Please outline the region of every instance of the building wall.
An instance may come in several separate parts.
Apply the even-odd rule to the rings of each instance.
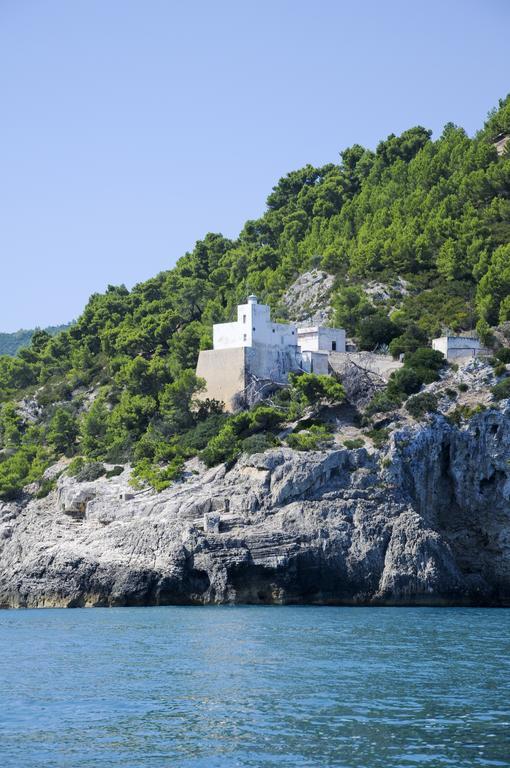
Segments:
[[[479,339],[472,337],[461,337],[444,336],[433,340],[432,345],[433,349],[442,352],[446,359],[451,360],[466,357],[473,357],[482,351],[481,345]]]
[[[273,323],[270,319],[270,308],[266,305],[247,303],[237,307],[237,322],[218,324],[213,325],[213,349],[224,349],[242,347],[250,347],[255,344],[264,344],[283,347],[297,345],[297,328],[291,324]]]
[[[480,351],[476,349],[464,347],[465,348],[450,348],[448,352],[447,358],[449,361],[458,359],[462,359],[476,357]]]
[[[247,370],[251,375],[261,379],[273,381],[277,383],[284,383],[288,380],[288,372],[300,370],[301,366],[301,359],[297,347],[293,347],[270,346],[263,344],[256,344],[247,351],[246,363]]]
[[[298,328],[298,343],[302,351],[312,351],[345,352],[346,346],[346,340],[344,329],[329,328],[317,326],[316,327],[302,328]]]
[[[318,352],[309,350],[301,351],[302,365],[303,370],[309,373],[313,373],[319,375],[327,375],[329,372],[329,355],[325,352]]]
[[[351,363],[374,373],[382,377],[383,379],[388,380],[392,372],[404,366],[402,362],[394,359],[391,355],[384,355],[367,352],[354,352],[338,353],[334,352],[329,354],[329,365],[334,372],[341,376]]]
[[[232,410],[232,401],[235,395],[244,391],[246,384],[246,350],[243,346],[237,348],[208,350],[200,351],[196,371],[196,376],[206,379],[206,389],[198,398],[203,400],[209,398],[218,400],[224,403],[227,411]]]
[[[218,350],[243,347],[251,345],[251,331],[248,330],[252,325],[245,329],[240,328],[237,322],[226,323],[213,325],[213,345],[214,349]],[[243,338],[245,333],[246,339]]]

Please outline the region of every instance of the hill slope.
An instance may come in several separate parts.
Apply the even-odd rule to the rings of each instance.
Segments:
[[[381,142],[374,153],[357,144],[341,153],[341,161],[318,168],[307,166],[282,178],[267,199],[267,210],[259,220],[247,221],[237,240],[210,233],[172,269],[136,286],[130,293],[123,285],[92,296],[79,320],[67,331],[54,337],[43,331],[34,332],[30,347],[20,350],[16,357],[0,356],[0,495],[11,497],[62,453],[112,461],[134,460],[141,478],[156,484],[170,482],[186,457],[203,449],[216,435],[225,448],[217,454],[227,459],[237,456],[244,440],[261,430],[256,418],[250,425],[226,421],[214,402],[196,411],[191,404],[198,386],[193,373],[199,349],[211,344],[211,324],[230,319],[236,305],[252,290],[273,307],[275,318],[285,319],[288,311],[282,297],[289,284],[303,272],[318,267],[335,277],[331,300],[334,322],[345,327],[366,348],[389,343],[393,353],[416,351],[445,326],[461,331],[476,327],[488,339],[491,325],[510,320],[510,156],[499,156],[493,144],[494,136],[510,131],[510,97],[504,99],[474,139],[451,123],[434,142],[428,130],[418,126]],[[390,292],[369,296],[363,288],[370,281],[384,282]]]

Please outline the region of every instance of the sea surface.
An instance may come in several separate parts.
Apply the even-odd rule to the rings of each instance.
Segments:
[[[257,607],[169,607],[128,609],[40,610],[0,612],[0,768],[170,767],[207,768],[243,766],[288,768],[340,766],[365,768],[510,766],[510,610],[482,609]]]

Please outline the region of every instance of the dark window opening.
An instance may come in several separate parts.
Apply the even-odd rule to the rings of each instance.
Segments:
[[[337,348],[336,341],[333,341],[332,344],[332,351],[336,351]]]

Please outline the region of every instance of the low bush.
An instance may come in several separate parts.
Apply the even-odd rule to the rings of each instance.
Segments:
[[[463,382],[462,382],[458,384],[458,388],[459,392],[463,393],[468,391],[469,388],[467,384]]]
[[[200,455],[205,464],[210,467],[214,466],[223,462],[231,463],[238,454],[240,450],[241,441],[234,431],[231,423],[229,421],[220,431],[216,436],[211,439]]]
[[[244,449],[243,444],[246,439],[261,432],[267,433],[266,441],[270,439],[272,431],[277,429],[285,419],[285,414],[280,410],[270,406],[260,405],[249,411],[242,412],[228,419],[214,437],[211,438],[200,454],[207,466],[214,466],[222,462],[231,463]]]
[[[393,395],[389,393],[387,389],[376,394],[372,399],[365,410],[365,415],[370,416],[376,413],[383,413],[392,411],[400,407],[403,398],[400,392],[394,392]]]
[[[501,363],[508,364],[510,363],[510,347],[503,347],[497,351],[495,356]]]
[[[374,429],[370,430],[366,433],[369,438],[373,441],[374,445],[377,449],[381,448],[387,443],[389,435],[389,430],[384,428]]]
[[[389,398],[395,400],[404,395],[408,396],[418,392],[424,382],[419,373],[411,368],[404,367],[391,374],[387,389],[387,394]]]
[[[319,405],[324,402],[331,405],[342,403],[345,398],[345,390],[341,383],[331,376],[306,373],[300,374],[292,374],[288,377],[291,384],[291,397],[299,399],[309,405]]]
[[[438,402],[437,397],[431,393],[424,392],[413,396],[408,399],[405,405],[406,410],[417,420],[424,416],[425,414],[436,411]]]
[[[354,450],[362,447],[365,445],[365,441],[361,438],[355,438],[351,439],[347,439],[343,441],[343,445],[350,450]]]
[[[182,435],[179,439],[179,444],[183,450],[193,453],[204,449],[212,438],[216,436],[224,425],[228,417],[224,414],[213,414],[203,421],[198,423],[195,427]]]
[[[36,494],[36,498],[39,499],[45,498],[56,486],[57,478],[53,478],[49,479],[45,478],[41,482],[40,486]]]
[[[500,400],[510,398],[510,376],[497,383],[491,390],[492,394],[496,400]]]
[[[457,405],[455,409],[450,413],[446,417],[449,422],[458,427],[463,421],[468,420],[473,416],[486,410],[486,406],[482,404],[478,404],[477,406],[470,406],[466,404],[462,405]]]
[[[124,471],[124,467],[119,465],[115,465],[111,470],[106,471],[105,477],[109,479],[120,475]]]
[[[262,433],[254,434],[244,439],[241,443],[241,451],[249,455],[257,453],[261,453],[276,446],[279,443],[271,433],[264,432]]]
[[[324,449],[331,445],[333,441],[333,435],[328,431],[324,425],[313,425],[307,429],[297,432],[291,433],[286,439],[288,446],[296,450],[303,451],[312,451]]]
[[[149,459],[143,459],[134,466],[130,484],[136,489],[149,485],[155,490],[159,492],[169,487],[182,473],[185,459],[181,456],[176,456],[170,463],[164,466],[153,465]]]
[[[77,482],[91,482],[106,474],[106,469],[101,462],[95,462],[86,462],[82,468],[76,473],[75,477]]]

